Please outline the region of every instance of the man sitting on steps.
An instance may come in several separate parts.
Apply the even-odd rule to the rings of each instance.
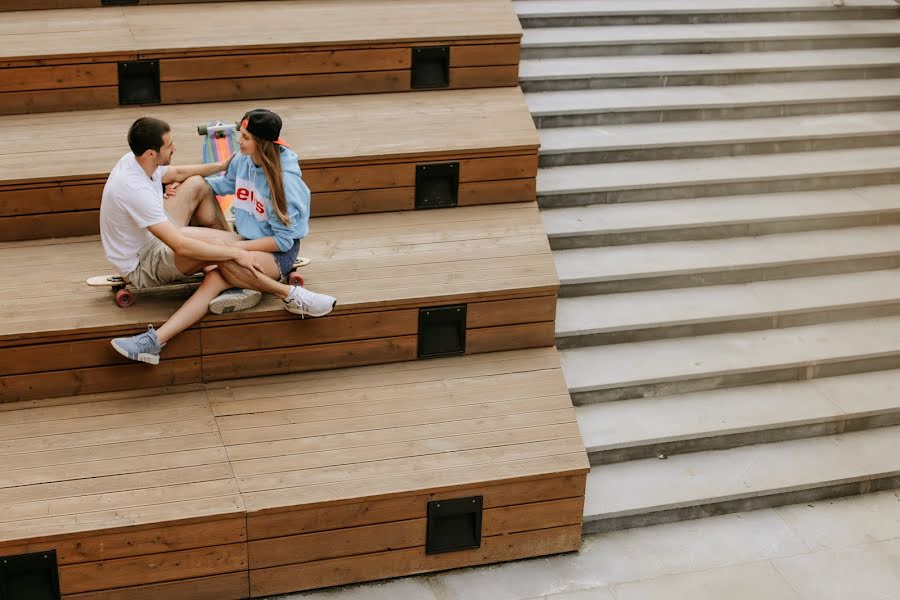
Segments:
[[[137,288],[155,287],[180,281],[206,269],[207,274],[200,287],[182,307],[157,331],[150,325],[147,332],[130,338],[118,338],[111,341],[115,350],[127,358],[158,365],[160,350],[171,338],[200,320],[207,312],[211,301],[228,288],[252,285],[257,277],[266,289],[272,285],[260,260],[260,254],[240,247],[239,243],[226,241],[203,233],[212,230],[230,231],[210,185],[203,178],[228,169],[230,161],[207,165],[169,166],[175,149],[169,125],[157,119],[143,117],[134,122],[128,133],[130,152],[121,158],[112,170],[103,192],[100,214],[101,237],[107,258],[130,286]],[[321,316],[332,309],[334,298],[304,290],[304,302],[285,303],[285,309],[302,315]],[[235,309],[250,308],[260,301],[260,293],[249,289],[247,293],[226,295],[225,301],[235,300]],[[180,183],[175,193],[164,198],[163,185]]]

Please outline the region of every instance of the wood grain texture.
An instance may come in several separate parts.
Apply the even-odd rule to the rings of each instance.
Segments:
[[[558,534],[564,527],[580,530],[587,460],[555,349],[540,349],[285,375],[168,389],[36,402],[0,412],[0,556],[54,548],[58,552],[63,597],[90,600],[150,598],[165,592],[175,598],[245,598],[248,573],[260,593],[296,585],[285,569],[308,573],[314,587],[387,576],[382,558],[401,574],[448,568],[458,564],[477,564],[572,549]],[[484,544],[481,551],[446,559],[421,558],[427,502],[470,495],[484,496]],[[520,306],[514,301],[500,301],[478,316],[478,323],[496,323],[503,309],[514,315]],[[364,571],[331,562],[356,557]],[[338,568],[321,580],[325,563]]]

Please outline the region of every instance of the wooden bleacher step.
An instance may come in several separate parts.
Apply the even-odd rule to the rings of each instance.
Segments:
[[[459,206],[505,202],[534,201],[539,141],[521,90],[515,88],[277,100],[261,103],[284,117],[284,135],[300,157],[305,180],[313,191],[313,216],[403,210],[436,205],[430,192],[427,170],[432,164],[458,166],[445,175],[452,198],[435,197],[438,202],[455,200]],[[48,238],[99,233],[100,196],[110,169],[128,149],[125,139],[129,125],[142,114],[169,121],[176,144],[175,164],[189,164],[201,162],[201,139],[196,125],[218,119],[235,120],[255,104],[243,102],[161,107],[135,107],[90,111],[0,117],[0,125],[12,142],[0,150],[0,241]]]
[[[521,29],[511,3],[506,0],[275,0],[238,3],[129,6],[6,13],[0,24],[0,115],[107,108],[123,105],[163,104],[404,91],[416,89],[517,86]]]
[[[0,405],[0,556],[13,562],[28,552],[48,557],[47,576],[56,573],[65,600],[234,600],[576,550],[580,547],[587,459],[555,348],[543,348],[201,385],[36,401],[25,405]],[[434,505],[453,501],[482,507],[467,511],[467,548],[437,555],[426,551],[445,541]]]
[[[168,344],[157,367],[124,360],[110,347],[110,338],[145,331],[148,323],[160,324],[184,301],[184,293],[139,296],[135,307],[117,308],[108,290],[87,287],[86,278],[111,271],[97,236],[61,240],[0,243],[0,288],[4,293],[4,319],[0,325],[0,398],[3,402],[117,390],[411,360],[429,353],[419,332],[430,330],[421,312],[442,307],[460,307],[458,315],[436,329],[453,330],[459,337],[447,351],[470,354],[553,345],[558,277],[535,202],[311,219],[309,237],[304,240],[301,252],[313,262],[302,270],[308,288],[338,297],[338,308],[326,318],[301,320],[283,310],[277,298],[267,297],[253,310],[218,316],[210,315]]]

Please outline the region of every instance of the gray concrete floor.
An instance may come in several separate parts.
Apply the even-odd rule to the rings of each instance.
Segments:
[[[861,496],[588,536],[580,553],[550,557],[306,593],[281,596],[277,600],[705,600],[900,600],[900,490]]]

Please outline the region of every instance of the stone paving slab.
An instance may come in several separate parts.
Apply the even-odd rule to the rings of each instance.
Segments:
[[[663,444],[676,441],[708,439],[751,432],[768,432],[782,428],[807,426],[900,413],[900,369],[781,384],[772,384],[615,402],[606,402],[577,407],[576,411],[580,429],[589,453]],[[810,426],[808,435],[822,434]]]
[[[816,365],[895,355],[900,351],[900,317],[883,318],[822,324],[782,329],[712,335],[572,349],[561,352],[564,373],[571,393],[579,393],[679,381]]]
[[[763,83],[720,86],[679,86],[666,88],[608,89],[540,92],[528,93],[525,97],[532,115],[537,117],[561,114],[579,114],[599,112],[634,112],[652,110],[706,109],[736,106],[769,106],[775,104],[784,104],[888,98],[900,96],[900,79],[875,79],[870,80]]]
[[[621,150],[687,147],[698,145],[754,143],[770,141],[815,140],[853,136],[885,136],[900,132],[900,111],[883,111],[878,112],[852,113],[757,119],[740,119],[717,121],[683,122],[613,125],[598,127],[565,127],[540,130],[541,154],[548,155],[587,152],[612,152]]]
[[[835,10],[830,2],[822,0],[694,0],[687,2],[664,0],[518,0],[513,3],[519,16],[552,16],[575,15],[582,16],[632,14],[690,14],[724,12],[764,12],[774,10],[784,11],[817,9],[828,10]],[[851,8],[876,8],[893,7],[892,0],[846,0],[845,5]]]
[[[793,279],[777,280],[738,284],[564,298],[558,300],[556,330],[558,339],[586,335],[729,321],[759,317],[773,317],[852,307],[858,308],[880,306],[900,302],[900,270],[885,270]]]
[[[861,20],[857,21],[841,21],[706,24],[672,25],[644,25],[589,27],[554,27],[525,29],[522,41],[522,48],[562,47],[640,43],[706,42],[764,40],[784,40],[818,38],[844,38],[878,36],[900,34],[900,21]]]
[[[668,76],[684,74],[725,73],[729,74],[774,71],[795,71],[830,69],[863,68],[895,65],[900,63],[900,49],[888,48],[832,49],[789,51],[706,54],[594,57],[552,58],[521,60],[520,65],[520,82],[593,77]]]

